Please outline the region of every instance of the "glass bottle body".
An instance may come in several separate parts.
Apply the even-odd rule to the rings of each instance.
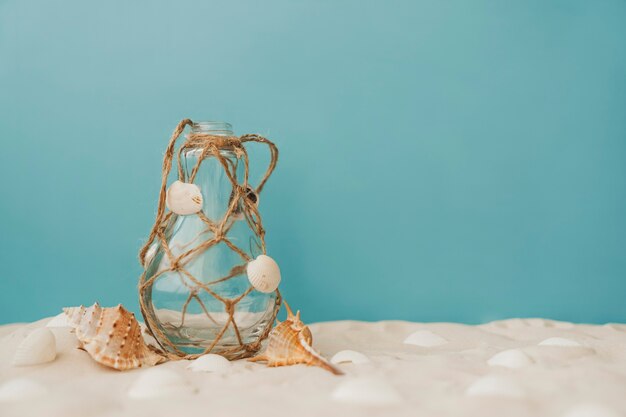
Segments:
[[[164,231],[167,249],[157,241],[148,251],[145,274],[149,277],[157,275],[151,284],[142,289],[148,315],[160,332],[153,332],[158,339],[164,337],[179,350],[188,354],[198,354],[208,350],[229,357],[245,355],[243,345],[254,343],[271,323],[276,305],[276,293],[264,293],[251,289],[245,270],[246,261],[222,240],[181,261],[184,271],[173,271],[171,266],[169,250],[173,259],[215,238],[215,232],[197,215],[177,215],[172,212]],[[221,222],[227,212],[234,194],[232,185],[221,163],[216,157],[209,155],[202,160],[193,182],[200,188],[203,198],[202,213],[215,224]],[[240,209],[243,203],[238,200],[236,213],[229,216],[224,228],[226,239],[252,259],[262,253],[261,243],[244,211]],[[224,147],[218,151],[236,175],[238,182],[242,181],[245,165],[232,148]],[[202,154],[203,148],[184,149],[180,156],[183,168],[188,179]],[[214,135],[233,136],[228,124],[206,124],[193,125],[193,130]],[[233,322],[227,305],[223,300],[233,301]],[[165,341],[159,340],[164,349],[175,351]]]

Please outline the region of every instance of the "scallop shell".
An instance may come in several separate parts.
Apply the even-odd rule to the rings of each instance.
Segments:
[[[0,402],[7,402],[31,399],[45,395],[48,391],[45,386],[44,386],[39,383],[29,379],[23,378],[19,378],[4,383],[0,388]]]
[[[524,391],[514,382],[506,378],[494,376],[485,376],[474,381],[468,388],[465,395],[472,397],[501,397],[520,398],[525,396]]]
[[[227,359],[220,355],[214,354],[205,354],[192,361],[186,368],[196,372],[208,372],[223,373],[228,371],[231,367],[231,363]]]
[[[247,268],[247,276],[252,286],[257,290],[264,293],[270,293],[276,290],[281,280],[281,276],[279,266],[271,257],[261,254],[254,260],[248,263]]]
[[[131,386],[128,392],[128,397],[136,399],[169,398],[180,398],[181,395],[192,394],[197,390],[181,375],[171,370],[167,369],[154,368],[141,373]]]
[[[508,349],[500,352],[491,357],[487,362],[489,366],[500,366],[514,369],[518,369],[532,364],[533,362],[532,358],[525,353],[520,350],[516,349]]]
[[[434,347],[443,345],[449,342],[446,339],[430,331],[426,330],[422,330],[413,333],[407,337],[404,341],[405,344],[409,344],[424,347]]]
[[[13,359],[13,366],[26,366],[42,364],[53,361],[56,357],[56,340],[54,335],[50,329],[44,327],[32,331],[18,346]]]
[[[332,394],[333,400],[340,402],[352,404],[362,405],[379,406],[396,404],[402,402],[402,398],[395,388],[385,381],[380,379],[368,377],[363,377],[346,380],[335,389]]]
[[[265,361],[269,367],[286,366],[290,365],[303,364],[310,366],[317,366],[327,370],[339,376],[344,373],[334,366],[312,348],[312,335],[309,328],[300,320],[300,313],[299,311],[294,315],[286,302],[285,303],[288,315],[287,319],[272,329],[269,334],[267,348],[263,353],[247,360],[254,362],[259,361]]]
[[[347,363],[362,364],[370,362],[369,358],[365,355],[359,352],[351,350],[342,350],[334,355],[331,359],[331,363],[336,364],[343,363]]]
[[[166,204],[169,210],[178,215],[188,215],[196,213],[202,209],[203,199],[200,188],[196,185],[192,183],[186,183],[176,180],[169,187],[166,194]]]
[[[146,345],[142,336],[141,328],[134,315],[120,305],[112,308],[101,308],[97,303],[86,309],[82,306],[64,309],[80,343],[80,347],[99,363],[118,370],[125,370],[145,366],[151,366],[164,361],[163,357],[154,352]]]

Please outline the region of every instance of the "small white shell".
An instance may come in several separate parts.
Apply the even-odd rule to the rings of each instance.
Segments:
[[[336,353],[331,359],[331,363],[336,364],[343,363],[347,363],[362,364],[370,362],[369,358],[365,355],[359,352],[351,350],[343,350]]]
[[[186,368],[196,372],[208,372],[223,373],[228,371],[231,367],[231,363],[227,359],[220,355],[214,354],[205,354],[192,361]]]
[[[17,347],[13,360],[13,366],[26,366],[42,364],[53,361],[56,357],[56,340],[54,335],[48,328],[44,327],[32,331]]]
[[[8,381],[1,386],[0,387],[0,402],[6,402],[24,400],[45,395],[49,391],[42,385],[29,379],[21,378]]]
[[[558,337],[552,337],[542,341],[537,345],[542,346],[548,346],[569,347],[582,347],[582,345],[576,341],[570,339]]]
[[[487,376],[478,379],[471,384],[466,391],[466,395],[472,397],[482,397],[486,396],[491,397],[503,397],[520,398],[525,396],[524,390],[511,380],[500,377],[492,376]]]
[[[172,183],[167,190],[166,199],[166,204],[170,211],[179,215],[187,215],[197,213],[202,209],[203,199],[200,188],[196,185],[192,183],[185,183],[177,180]]]
[[[517,349],[508,349],[500,352],[491,357],[487,362],[491,366],[500,366],[509,368],[516,369],[522,368],[529,365],[533,363],[533,360],[525,353]]]
[[[404,341],[405,344],[409,344],[424,347],[434,347],[443,345],[449,342],[446,339],[430,331],[426,330],[422,330],[413,333],[407,337]]]
[[[402,402],[402,398],[395,388],[385,381],[379,379],[367,377],[350,379],[343,382],[333,391],[332,396],[333,400],[345,403],[363,405],[390,405]]]
[[[158,368],[151,368],[142,372],[129,389],[128,396],[135,399],[164,398],[171,398],[193,393],[196,391],[181,375],[171,370]]]
[[[276,290],[281,280],[281,273],[278,265],[271,257],[261,254],[254,260],[248,263],[247,268],[247,276],[252,286],[257,290],[264,293],[270,293]]]

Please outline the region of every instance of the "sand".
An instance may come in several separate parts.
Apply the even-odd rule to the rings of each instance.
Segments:
[[[350,349],[364,354],[370,362],[338,364],[347,375],[337,377],[321,369],[302,366],[268,368],[261,364],[237,361],[219,372],[207,373],[189,371],[187,361],[170,362],[153,368],[121,372],[108,369],[96,363],[83,351],[76,349],[77,341],[68,328],[51,328],[56,338],[58,355],[52,363],[15,368],[11,362],[18,344],[34,329],[46,326],[50,318],[26,325],[0,326],[0,416],[131,416],[135,417],[176,416],[380,416],[536,416],[597,417],[626,416],[626,324],[582,325],[539,319],[515,319],[474,326],[446,323],[416,323],[393,321],[370,323],[350,321],[311,324],[315,347],[329,358],[341,350]],[[171,382],[159,387],[159,381]]]

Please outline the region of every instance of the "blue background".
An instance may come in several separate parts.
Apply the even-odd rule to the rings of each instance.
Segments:
[[[622,1],[414,1],[398,2],[327,1],[216,2],[0,1],[0,280],[0,322],[27,321],[58,313],[60,307],[99,301],[106,305],[121,303],[137,310],[136,283],[141,271],[136,255],[154,219],[163,151],[170,133],[181,118],[230,121],[238,134],[256,132],[272,138],[281,148],[281,160],[261,199],[269,252],[282,266],[284,295],[307,321],[342,319],[397,319],[475,322],[518,316],[539,316],[585,322],[626,321],[626,3]],[[259,169],[265,161],[261,155],[253,162]]]

